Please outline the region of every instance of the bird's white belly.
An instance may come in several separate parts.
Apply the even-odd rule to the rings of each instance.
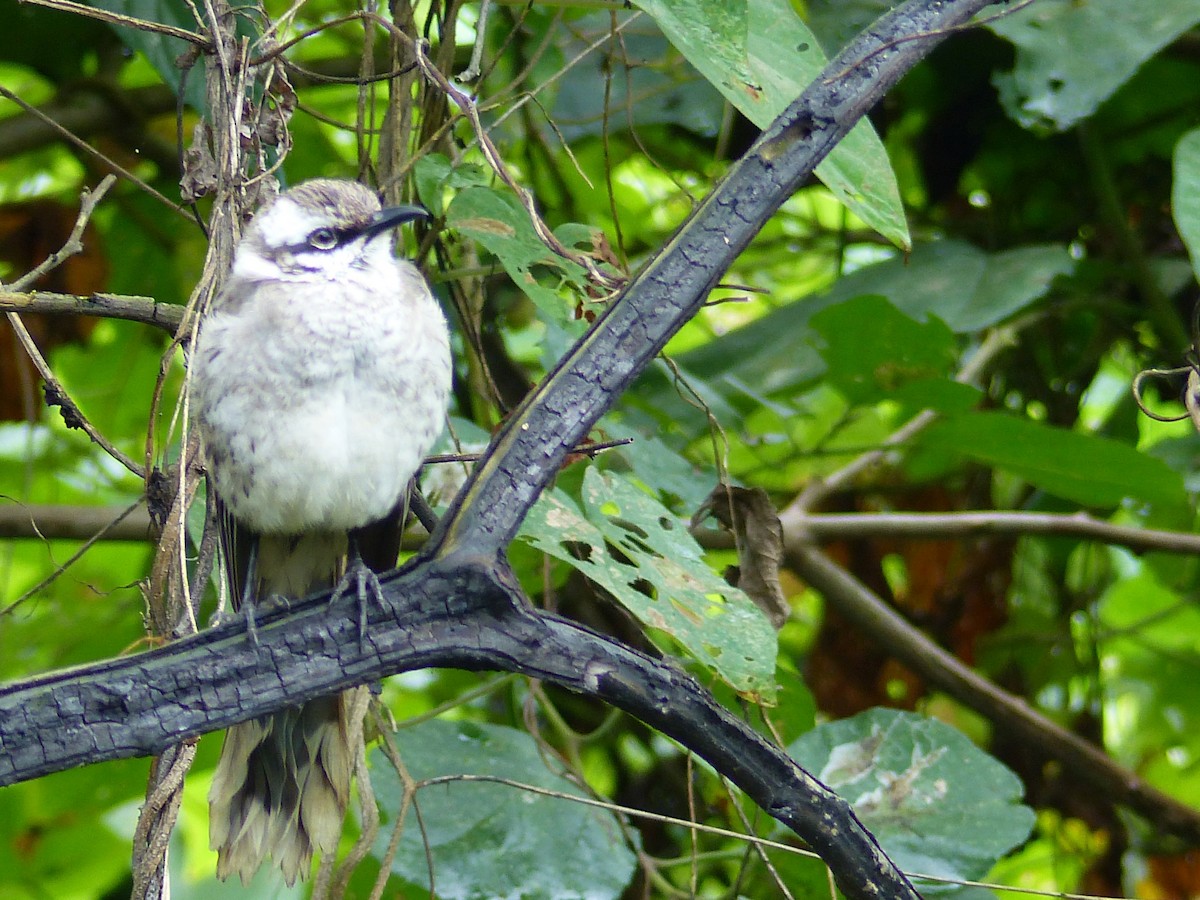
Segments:
[[[339,530],[360,527],[387,515],[399,501],[433,439],[433,427],[411,408],[402,408],[397,398],[355,379],[346,379],[340,386],[323,388],[311,401],[293,401],[284,409],[247,409],[246,398],[229,396],[216,404],[209,416],[209,427],[220,432],[231,451],[227,459],[211,468],[218,493],[237,518],[259,533],[298,533],[312,529]],[[236,427],[222,428],[225,421]]]

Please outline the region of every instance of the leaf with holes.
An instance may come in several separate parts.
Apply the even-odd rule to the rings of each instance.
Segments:
[[[642,623],[673,638],[693,656],[744,696],[766,701],[773,698],[776,634],[764,615],[742,591],[727,584],[703,560],[702,551],[687,531],[685,523],[648,495],[616,474],[587,470],[583,485],[583,511],[561,490],[543,496],[528,516],[521,536],[542,551],[571,565],[608,591]]]
[[[1100,105],[1133,77],[1139,66],[1200,21],[1200,10],[1193,0],[1157,0],[1151,3],[1132,3],[1125,0],[1040,0],[1036,3],[993,18],[988,27],[1017,47],[1016,62],[1012,72],[994,77],[1004,109],[1022,126],[1063,132],[1095,112]]]
[[[789,755],[845,799],[901,869],[953,880],[982,878],[1000,857],[1027,838],[1034,823],[1034,811],[1019,802],[1024,787],[1018,777],[951,726],[912,713],[875,708],[848,719],[824,724],[803,735],[789,747]],[[921,884],[922,894],[943,894],[962,891],[955,885]]]

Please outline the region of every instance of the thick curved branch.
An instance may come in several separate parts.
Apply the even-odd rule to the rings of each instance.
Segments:
[[[609,702],[693,749],[773,816],[788,825],[827,861],[847,895],[864,900],[881,896],[916,900],[916,892],[888,861],[847,805],[722,706],[694,679],[668,662],[654,660],[571,622],[529,609],[501,561],[457,559],[452,563],[422,560],[383,579],[384,602],[370,607],[366,633],[357,634],[356,599],[329,603],[326,595],[260,617],[256,646],[238,621],[153,651],[0,689],[0,786],[86,762],[159,753],[185,739],[325,693],[412,669],[438,666],[524,673]]]

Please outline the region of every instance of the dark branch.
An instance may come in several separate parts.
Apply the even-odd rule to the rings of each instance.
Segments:
[[[788,825],[828,862],[849,897],[916,898],[915,891],[891,865],[845,803],[724,708],[690,676],[667,662],[659,662],[571,622],[529,609],[501,561],[418,562],[382,580],[386,604],[371,608],[365,642],[358,639],[355,599],[330,604],[324,595],[259,618],[257,646],[248,639],[241,622],[211,629],[161,649],[0,689],[0,785],[102,760],[159,753],[185,739],[327,693],[408,670],[430,667],[512,671],[543,679],[618,706],[697,752],[776,818]]]

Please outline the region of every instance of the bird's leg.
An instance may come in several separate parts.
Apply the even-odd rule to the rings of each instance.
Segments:
[[[232,611],[217,611],[210,621],[210,625],[215,627],[237,620],[240,616],[246,620],[248,635],[253,643],[258,644],[255,614],[256,598],[254,587],[257,571],[259,538],[256,534],[248,537],[249,549],[245,562],[244,579],[241,585],[241,594],[233,599]],[[237,569],[233,562],[227,560],[225,565]]]
[[[257,632],[255,613],[256,592],[254,587],[257,576],[260,537],[256,532],[251,538],[250,548],[247,556],[245,578],[242,594],[239,605],[246,619],[248,636],[252,644],[257,646],[259,642]]]
[[[332,594],[330,602],[337,602],[349,589],[353,583],[358,605],[358,629],[360,646],[364,643],[367,625],[368,600],[374,598],[378,604],[383,604],[383,593],[377,574],[363,561],[356,534],[352,531],[348,536],[348,559],[345,573]]]

